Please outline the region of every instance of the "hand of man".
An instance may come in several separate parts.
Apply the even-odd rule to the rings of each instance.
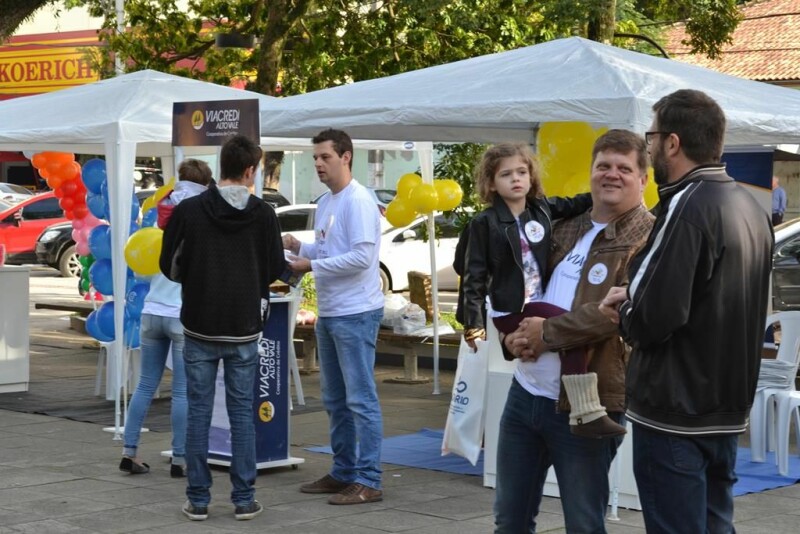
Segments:
[[[282,237],[283,248],[291,252],[296,255],[299,254],[301,242],[291,234],[287,234]]]
[[[311,271],[311,260],[304,258],[296,256],[290,255],[287,259],[288,266],[294,273],[299,274],[303,274]]]
[[[535,361],[541,354],[548,349],[542,338],[544,319],[539,317],[530,317],[522,320],[517,330],[505,336],[503,341],[507,349],[515,356],[527,361]]]
[[[599,306],[599,311],[613,322],[617,324],[619,323],[619,305],[628,299],[626,287],[612,287],[606,297],[601,302]]]

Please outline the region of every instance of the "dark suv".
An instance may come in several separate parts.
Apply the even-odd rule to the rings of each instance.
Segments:
[[[81,266],[75,243],[72,238],[72,222],[53,224],[46,228],[38,238],[35,251],[37,262],[58,269],[63,277],[79,277],[81,273]]]

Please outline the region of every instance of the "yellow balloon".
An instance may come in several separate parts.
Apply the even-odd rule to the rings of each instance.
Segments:
[[[420,213],[429,213],[436,209],[439,201],[436,189],[432,183],[420,183],[411,192],[410,200],[413,207]]]
[[[460,185],[455,180],[449,179],[439,179],[433,181],[438,197],[438,204],[436,209],[440,211],[449,211],[457,207],[461,202],[463,196],[463,192]]]
[[[161,253],[163,236],[163,231],[156,227],[146,227],[138,230],[129,237],[124,250],[126,262],[133,271],[138,274],[148,276],[154,275],[160,272],[159,263],[159,258]]]
[[[648,168],[648,173],[647,171],[648,179],[644,191],[644,200],[645,204],[648,209],[652,209],[659,201],[657,184],[655,183],[654,176],[654,172],[652,168]]]
[[[387,220],[395,227],[403,227],[409,225],[416,218],[417,214],[409,202],[400,198],[396,197],[387,206],[385,214]]]
[[[145,200],[142,205],[142,213],[147,213],[151,208],[155,207],[157,203],[173,190],[175,182],[175,177],[172,177],[167,183],[157,189],[153,195]]]
[[[595,129],[586,122],[547,122],[542,125],[538,133],[538,157],[543,188],[548,196],[570,196],[575,191],[588,191],[591,168],[591,150],[596,139],[608,130],[605,128]]]
[[[423,181],[420,175],[413,173],[408,173],[400,177],[397,184],[397,194],[396,196],[402,199],[408,199],[413,189]]]

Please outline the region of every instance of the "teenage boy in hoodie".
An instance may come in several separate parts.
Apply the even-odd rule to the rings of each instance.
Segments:
[[[181,316],[185,337],[184,359],[187,379],[188,413],[186,448],[187,480],[187,500],[181,511],[191,520],[207,519],[212,479],[207,463],[209,430],[211,421],[218,364],[223,361],[227,408],[231,433],[231,462],[229,471],[233,488],[231,495],[237,521],[251,519],[264,510],[254,497],[254,485],[256,474],[255,434],[252,411],[253,389],[258,358],[257,341],[264,325],[261,300],[269,298],[269,286],[286,268],[277,216],[269,205],[250,193],[262,153],[256,144],[244,136],[235,135],[223,145],[220,155],[221,178],[218,184],[211,184],[205,193],[184,201],[176,206],[165,230],[160,261],[161,270],[169,279],[182,283],[183,297]]]

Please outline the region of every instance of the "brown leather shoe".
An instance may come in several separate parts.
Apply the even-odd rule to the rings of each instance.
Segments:
[[[328,500],[329,504],[336,505],[344,505],[368,503],[377,502],[383,500],[383,495],[382,491],[368,487],[358,483],[353,483],[337,494],[331,496]]]
[[[304,493],[317,494],[322,494],[331,493],[335,494],[340,492],[347,488],[350,484],[336,480],[329,474],[313,482],[305,484],[300,487],[300,491]]]
[[[599,439],[615,437],[626,434],[626,429],[614,421],[606,415],[590,422],[576,425],[570,425],[571,433],[578,436],[591,439]]]

